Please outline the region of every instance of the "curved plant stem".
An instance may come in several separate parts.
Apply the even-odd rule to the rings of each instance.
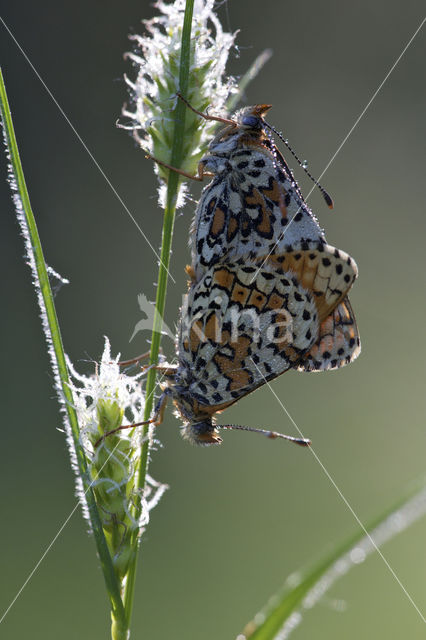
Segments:
[[[36,272],[34,275],[38,282],[40,293],[39,300],[43,317],[47,322],[46,333],[53,366],[57,371],[57,379],[62,393],[74,444],[79,471],[90,516],[91,524],[113,613],[121,626],[125,625],[124,607],[120,595],[119,585],[116,578],[111,558],[104,535],[98,510],[88,477],[85,456],[79,440],[79,429],[76,412],[73,407],[73,400],[69,385],[69,380],[60,330],[45,261],[39,236],[26,185],[15,135],[2,73],[0,69],[0,106],[6,144],[10,159],[15,185],[22,207],[22,215],[28,231],[29,251],[34,262]],[[18,217],[21,209],[18,205]]]
[[[155,313],[153,327],[150,357],[150,364],[157,364],[161,338],[162,319],[164,314],[167,286],[168,272],[176,206],[180,177],[176,172],[170,170],[168,178],[166,204],[164,215],[161,250]],[[182,34],[179,76],[179,86],[180,92],[184,97],[187,93],[190,68],[191,46],[191,30],[194,0],[187,0],[186,4]],[[182,152],[185,123],[186,106],[181,100],[177,100],[176,107],[174,111],[174,133],[170,164],[174,167],[180,168],[182,164]],[[135,580],[138,554],[136,552],[128,573],[124,595],[124,603],[126,616],[129,624],[132,611],[134,596]],[[142,448],[140,466],[138,472],[138,487],[143,492],[148,466],[149,443],[147,437],[149,427],[146,426],[142,434]],[[147,373],[146,394],[145,420],[149,419],[153,409],[156,374],[155,368],[151,368]],[[139,520],[141,513],[141,504],[139,500],[134,517]],[[135,538],[134,545],[138,544]]]

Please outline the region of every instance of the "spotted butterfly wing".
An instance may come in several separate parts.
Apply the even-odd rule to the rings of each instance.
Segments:
[[[265,104],[240,110],[235,117],[236,125],[234,129],[227,127],[223,136],[218,135],[210,145],[208,154],[201,160],[200,165],[215,176],[211,183],[205,187],[195,213],[192,229],[192,261],[197,281],[216,261],[232,262],[240,257],[250,259],[272,252],[281,252],[284,244],[292,244],[305,240],[325,240],[323,233],[314,215],[305,202],[294,178],[286,163],[266,133],[259,116]],[[258,125],[251,128],[241,125],[251,113]]]
[[[305,356],[298,362],[297,370],[304,372],[336,369],[350,363],[357,358],[361,350],[360,340],[354,314],[347,296],[320,325],[318,339]]]
[[[298,364],[318,339],[322,314],[325,318],[328,312],[336,307],[349,289],[356,275],[356,264],[345,254],[336,254],[335,249],[326,245],[319,258],[306,258],[316,264],[305,283],[299,273],[284,264],[272,262],[260,267],[254,263],[248,265],[220,263],[211,268],[200,281],[192,286],[187,298],[187,305],[180,329],[179,346],[179,362],[190,372],[187,393],[201,405],[209,406],[212,413],[228,406],[246,394]],[[324,268],[322,260],[327,255],[331,264]],[[345,272],[335,267],[343,262],[346,266]],[[350,284],[343,277],[350,273]]]
[[[319,324],[318,316],[313,296],[300,285],[297,280],[284,272],[279,275],[268,266],[256,273],[257,267],[226,264],[218,264],[208,271],[202,280],[191,289],[188,298],[188,326],[181,332],[179,357],[192,372],[193,378],[189,388],[190,393],[200,404],[209,405],[215,413],[220,405],[229,405],[270,379],[289,369],[314,343]]]
[[[295,274],[303,286],[314,293],[318,310],[320,322],[329,316],[350,290],[358,274],[358,270],[355,262],[347,253],[330,245],[312,241],[287,246],[285,253],[277,254],[258,258],[256,262],[261,265],[270,264],[276,269],[288,270]]]

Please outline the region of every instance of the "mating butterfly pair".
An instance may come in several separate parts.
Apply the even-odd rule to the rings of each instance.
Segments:
[[[355,318],[347,295],[357,275],[357,268],[350,256],[326,243],[324,234],[311,210],[307,206],[290,170],[268,131],[271,127],[262,118],[271,106],[259,105],[239,110],[232,121],[196,112],[206,119],[220,121],[226,125],[210,143],[207,155],[200,161],[197,179],[202,180],[205,175],[214,177],[204,189],[192,225],[192,265],[186,269],[192,281],[181,312],[177,338],[178,365],[157,367],[166,376],[153,421],[160,423],[167,398],[171,398],[183,423],[182,435],[193,443],[202,444],[221,443],[218,428],[244,429],[262,432],[271,437],[281,437],[306,445],[309,441],[267,431],[234,425],[214,425],[215,415],[255,389],[292,368],[301,371],[315,371],[338,368],[354,360],[360,352],[360,343]],[[320,186],[329,206],[332,201]]]
[[[198,176],[184,175],[201,181],[205,175],[214,177],[204,189],[196,210],[191,230],[192,242],[192,265],[186,268],[191,281],[180,316],[177,339],[177,366],[163,365],[156,367],[163,375],[162,394],[150,422],[160,424],[168,398],[172,400],[183,423],[182,435],[194,444],[220,444],[219,428],[241,429],[260,432],[272,438],[280,437],[306,446],[309,441],[266,430],[234,425],[215,425],[215,416],[244,396],[290,369],[301,371],[317,371],[340,368],[360,355],[360,343],[355,318],[347,295],[357,276],[357,266],[347,254],[327,244],[317,220],[305,202],[292,173],[268,131],[273,128],[262,119],[271,105],[257,105],[237,111],[233,120],[218,118],[197,112],[200,116],[226,125],[210,143],[208,153],[199,161]],[[320,185],[316,182],[330,207],[332,201]]]

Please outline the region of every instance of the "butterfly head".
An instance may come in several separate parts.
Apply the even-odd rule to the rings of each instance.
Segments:
[[[182,436],[192,444],[205,446],[213,444],[221,444],[222,441],[210,417],[206,419],[195,423],[190,423],[183,426],[181,429]]]
[[[266,104],[261,104],[253,106],[244,108],[239,111],[236,115],[236,119],[240,128],[251,130],[261,130],[264,126],[264,122],[263,118],[270,109],[272,105]]]

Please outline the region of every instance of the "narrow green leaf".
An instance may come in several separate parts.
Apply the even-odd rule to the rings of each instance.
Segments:
[[[260,72],[263,67],[269,60],[272,56],[272,49],[266,49],[256,58],[248,70],[241,79],[238,85],[238,91],[229,98],[226,105],[229,113],[233,111],[244,94],[247,87]]]
[[[103,531],[101,521],[94,496],[88,476],[85,455],[80,443],[78,422],[76,413],[73,407],[73,399],[69,384],[69,379],[58,320],[43,252],[34,215],[32,210],[21,163],[5,86],[2,73],[0,68],[0,107],[6,145],[10,159],[13,176],[15,183],[12,187],[18,194],[22,208],[22,214],[25,220],[30,245],[27,249],[34,262],[35,270],[34,275],[39,286],[39,300],[43,317],[47,324],[45,331],[51,353],[51,357],[55,375],[64,399],[64,405],[70,425],[80,475],[90,516],[91,524],[112,609],[117,619],[124,622],[125,616],[118,583]],[[18,203],[17,208],[19,216],[21,213]]]
[[[316,565],[306,570],[301,571],[291,577],[278,594],[272,597],[269,604],[247,624],[242,634],[238,636],[238,640],[273,640],[283,627],[291,615],[299,611],[303,606],[303,602],[314,587],[318,587],[319,582],[335,564],[356,548],[364,543],[364,557],[373,552],[383,544],[426,514],[426,486],[423,481],[420,491],[418,486],[397,503],[383,513],[366,527],[366,531],[362,529],[336,548],[332,552]],[[348,564],[348,570],[356,563]]]

